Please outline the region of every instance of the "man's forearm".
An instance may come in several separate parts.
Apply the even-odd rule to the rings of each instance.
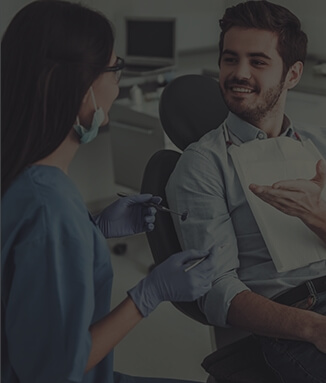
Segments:
[[[249,291],[243,291],[234,297],[231,303],[228,314],[228,323],[232,326],[240,328],[264,336],[303,341],[313,343],[322,352],[326,353],[326,317],[311,311],[305,310],[287,306],[276,303],[264,297]]]

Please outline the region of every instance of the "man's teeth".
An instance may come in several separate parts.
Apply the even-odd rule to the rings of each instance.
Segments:
[[[252,93],[253,91],[249,89],[238,87],[232,87],[232,91],[246,93]]]

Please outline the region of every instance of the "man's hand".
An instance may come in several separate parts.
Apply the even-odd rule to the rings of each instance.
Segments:
[[[310,180],[303,179],[279,181],[270,186],[257,185],[253,184],[249,185],[250,190],[261,199],[277,209],[288,215],[298,217],[312,230],[326,242],[326,202],[321,196],[326,184],[326,162],[320,159],[316,165],[316,175]]]

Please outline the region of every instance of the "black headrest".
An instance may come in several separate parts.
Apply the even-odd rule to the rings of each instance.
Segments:
[[[218,81],[210,77],[199,75],[191,74],[178,77],[171,81],[165,88],[160,98],[159,109],[160,117],[163,128],[170,139],[179,149],[183,150],[191,143],[199,140],[207,132],[218,127],[225,119],[228,113],[228,109],[223,100],[219,86]]]

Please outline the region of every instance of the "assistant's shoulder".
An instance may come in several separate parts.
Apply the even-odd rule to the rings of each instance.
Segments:
[[[12,237],[15,241],[24,234],[24,238],[34,238],[53,233],[60,227],[64,225],[68,227],[75,227],[75,225],[88,217],[87,210],[77,189],[71,180],[60,169],[46,166],[32,166],[21,173],[15,180],[3,196],[2,201],[2,213],[1,217],[2,223],[2,237],[8,239]]]
[[[81,194],[71,178],[59,169],[54,167],[40,166],[42,167],[32,167],[29,172],[30,183],[34,190],[34,194],[40,203],[51,206],[54,211],[58,209],[63,212],[64,211],[70,212],[73,210],[86,209]]]
[[[18,204],[21,209],[25,206],[36,208],[43,206],[53,210],[53,212],[63,211],[70,211],[75,208],[82,208],[84,205],[82,198],[77,188],[73,182],[61,169],[51,166],[31,166],[19,175],[7,191],[4,197],[5,204],[16,205]]]

